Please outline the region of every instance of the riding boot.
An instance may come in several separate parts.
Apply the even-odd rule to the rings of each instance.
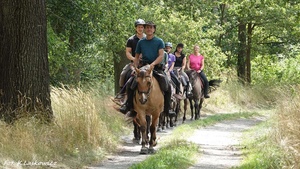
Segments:
[[[205,84],[204,87],[204,98],[210,98],[210,96],[208,94],[208,86],[209,88],[208,84]]]
[[[202,79],[204,84],[203,83],[204,87],[203,85],[204,89],[204,98],[210,98],[210,96],[208,94],[209,83],[205,74],[202,70],[200,73],[199,73]]]
[[[164,110],[165,114],[166,114],[171,117],[175,116],[176,114],[176,113],[172,111],[168,111],[170,110],[171,94],[171,88],[172,87],[168,86],[168,90],[164,92]]]
[[[126,114],[129,110],[133,109],[133,104],[134,90],[132,90],[129,86],[127,89],[127,93],[128,97],[126,101],[121,107],[119,111],[123,113],[124,114]]]
[[[206,83],[205,81],[204,86],[204,98],[210,98],[210,96],[208,94],[208,90],[209,86],[208,82]]]

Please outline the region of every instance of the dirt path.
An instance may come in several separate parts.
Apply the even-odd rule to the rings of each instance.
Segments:
[[[224,121],[212,126],[208,126],[208,127],[197,130],[188,140],[198,144],[201,148],[200,150],[202,153],[201,157],[199,157],[197,163],[193,166],[189,169],[199,169],[197,168],[206,169],[227,169],[235,166],[239,166],[242,160],[242,152],[239,150],[242,148],[240,144],[242,132],[252,127],[262,121],[264,119],[255,118],[250,119],[241,119],[229,121]]]
[[[195,165],[189,168],[194,169],[198,168],[205,169],[225,169],[233,167],[239,165],[242,159],[242,154],[240,150],[240,139],[242,132],[252,127],[262,121],[264,119],[256,118],[249,119],[241,119],[221,122],[215,125],[203,128],[197,129],[194,133],[188,140],[194,142],[200,146],[201,155]],[[140,155],[139,153],[141,146],[132,141],[132,136],[128,136],[123,138],[124,144],[117,155],[108,156],[108,158],[100,164],[92,167],[88,167],[88,169],[125,169],[129,168],[132,164],[138,163],[146,159],[150,155]],[[163,139],[167,135],[171,134],[173,129],[166,129],[165,131],[157,133],[159,139]],[[159,149],[159,142],[157,148],[155,149]]]

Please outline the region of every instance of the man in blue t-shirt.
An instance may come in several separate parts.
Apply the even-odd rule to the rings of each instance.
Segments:
[[[168,84],[168,79],[164,71],[164,64],[162,64],[162,62],[164,58],[164,49],[165,45],[162,39],[155,36],[156,26],[152,21],[151,21],[144,23],[144,29],[146,36],[146,38],[141,39],[138,43],[136,49],[136,54],[134,62],[137,67],[140,63],[140,56],[142,56],[142,65],[150,64],[150,67],[157,71],[160,74],[164,74],[164,78],[158,75],[154,71],[153,75],[158,81],[162,90],[163,92],[164,90],[164,111],[166,115],[170,115],[169,111],[170,107],[171,93],[171,88],[169,82]]]
[[[164,43],[162,39],[155,36],[154,34],[156,30],[156,26],[153,22],[149,21],[144,24],[144,29],[146,36],[146,37],[140,40],[137,44],[135,57],[133,61],[136,66],[141,65],[145,65],[150,64],[150,67],[155,70],[153,74],[154,76],[158,81],[162,90],[163,92],[164,90],[164,113],[169,114],[170,103],[171,95],[171,89],[167,79],[166,75],[163,70],[163,66],[161,64],[163,60],[164,54]],[[133,108],[132,103],[129,103],[127,109],[125,110],[130,110]],[[162,77],[156,74],[157,71],[160,74],[162,74],[166,77]],[[133,100],[128,100],[128,102],[133,102]],[[142,57],[141,61],[140,62],[140,57]]]

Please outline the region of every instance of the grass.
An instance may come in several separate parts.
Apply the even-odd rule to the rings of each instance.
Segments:
[[[245,153],[245,158],[242,163],[241,166],[235,168],[238,169],[246,169],[261,168],[263,169],[268,168],[277,169],[282,168],[282,164],[284,156],[280,148],[273,139],[274,139],[274,135],[272,134],[273,130],[272,129],[274,125],[274,121],[269,120],[269,121],[264,122],[254,127],[250,130],[243,134],[243,140],[242,147],[244,147],[243,152],[244,155]]]
[[[188,142],[184,140],[172,140],[171,143],[165,146],[158,151],[160,152],[148,158],[148,159],[140,163],[134,165],[129,168],[131,169],[179,169],[186,168],[192,164],[195,159],[194,155],[198,153],[198,149],[197,145]]]
[[[291,88],[281,87],[275,88],[278,90],[277,94],[277,107],[274,113],[271,114],[271,118],[267,121],[259,125],[248,132],[244,135],[244,140],[243,145],[245,146],[244,153],[246,157],[243,162],[239,169],[266,168],[274,169],[289,168],[299,168],[300,154],[300,148],[299,144],[300,140],[300,134],[299,130],[300,126],[300,113],[299,109],[300,107],[300,103],[299,86],[292,86]]]
[[[51,99],[55,118],[53,123],[49,125],[44,124],[40,122],[35,118],[24,118],[19,120],[13,125],[7,125],[1,121],[0,126],[0,165],[8,168],[20,165],[24,165],[29,162],[36,162],[54,165],[57,167],[68,168],[81,168],[94,162],[99,161],[109,153],[114,152],[119,144],[120,136],[127,131],[125,122],[122,115],[110,108],[110,101],[104,99],[105,95],[97,95],[97,91],[89,90],[57,88],[52,88]],[[47,168],[47,166],[40,165],[36,166],[30,166],[39,168],[43,167]]]
[[[53,124],[45,125],[35,118],[22,118],[13,125],[8,125],[0,120],[0,165],[5,168],[20,168],[20,164],[37,162],[41,164],[29,168],[49,168],[49,166],[60,168],[80,168],[99,162],[109,153],[114,153],[120,143],[120,136],[131,132],[122,114],[118,113],[112,108],[113,104],[108,98],[107,90],[101,90],[93,88],[52,88],[51,95],[52,106],[55,118]],[[299,141],[300,115],[299,86],[267,86],[254,86],[242,87],[237,84],[231,84],[223,84],[218,90],[211,94],[212,98],[205,101],[202,114],[212,114],[206,118],[176,127],[172,136],[166,138],[159,152],[151,157],[141,164],[136,164],[131,168],[151,168],[151,166],[160,167],[186,168],[191,165],[199,154],[198,147],[194,144],[178,138],[186,138],[191,135],[193,130],[216,123],[223,120],[230,120],[238,118],[249,118],[257,115],[259,110],[277,108],[272,117],[272,121],[261,125],[250,132],[245,143],[245,153],[246,157],[242,167],[247,168],[276,168],[277,165],[283,168],[299,168],[300,152]]]
[[[198,150],[200,148],[195,144],[183,139],[177,139],[180,138],[187,138],[192,135],[194,131],[198,128],[207,126],[215,124],[220,121],[227,120],[231,120],[241,118],[249,118],[258,115],[258,114],[254,112],[248,113],[250,112],[241,112],[243,113],[221,114],[213,115],[206,118],[202,120],[193,121],[192,123],[180,125],[181,126],[176,127],[172,134],[166,138],[165,138],[159,143],[164,145],[162,147],[155,155],[151,156],[144,161],[140,163],[134,165],[129,168],[134,169],[182,169],[187,168],[195,163],[196,158],[201,155]]]

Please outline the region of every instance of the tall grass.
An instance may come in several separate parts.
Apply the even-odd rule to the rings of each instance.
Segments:
[[[278,85],[268,85],[264,87],[263,85],[257,85],[250,88],[241,88],[244,92],[241,96],[247,94],[249,98],[244,97],[235,99],[238,100],[248,100],[245,104],[242,102],[237,102],[238,105],[247,105],[247,107],[272,108],[265,115],[270,117],[266,122],[255,128],[245,135],[244,143],[245,147],[245,153],[247,156],[243,162],[242,166],[238,167],[239,168],[300,168],[299,162],[300,160],[300,134],[299,130],[300,126],[300,94],[299,92],[300,86]],[[238,93],[239,89],[234,93]]]
[[[300,85],[296,86],[289,86],[285,88],[281,88],[281,90],[277,108],[276,117],[277,124],[276,131],[276,140],[283,150],[284,153],[286,154],[285,163],[283,166],[285,168],[300,168],[300,124]]]
[[[124,122],[122,115],[113,110],[109,104],[109,100],[105,99],[105,95],[97,94],[97,90],[88,89],[84,91],[80,89],[51,88],[51,100],[55,119],[52,124],[43,124],[33,117],[20,119],[13,125],[7,125],[1,121],[0,126],[0,159],[1,165],[7,168],[24,165],[29,162],[38,162],[41,164],[31,167],[46,167],[39,165],[46,164],[60,166],[66,168],[80,168],[83,166],[102,159],[107,153],[115,151],[119,140],[119,136],[126,130]]]

